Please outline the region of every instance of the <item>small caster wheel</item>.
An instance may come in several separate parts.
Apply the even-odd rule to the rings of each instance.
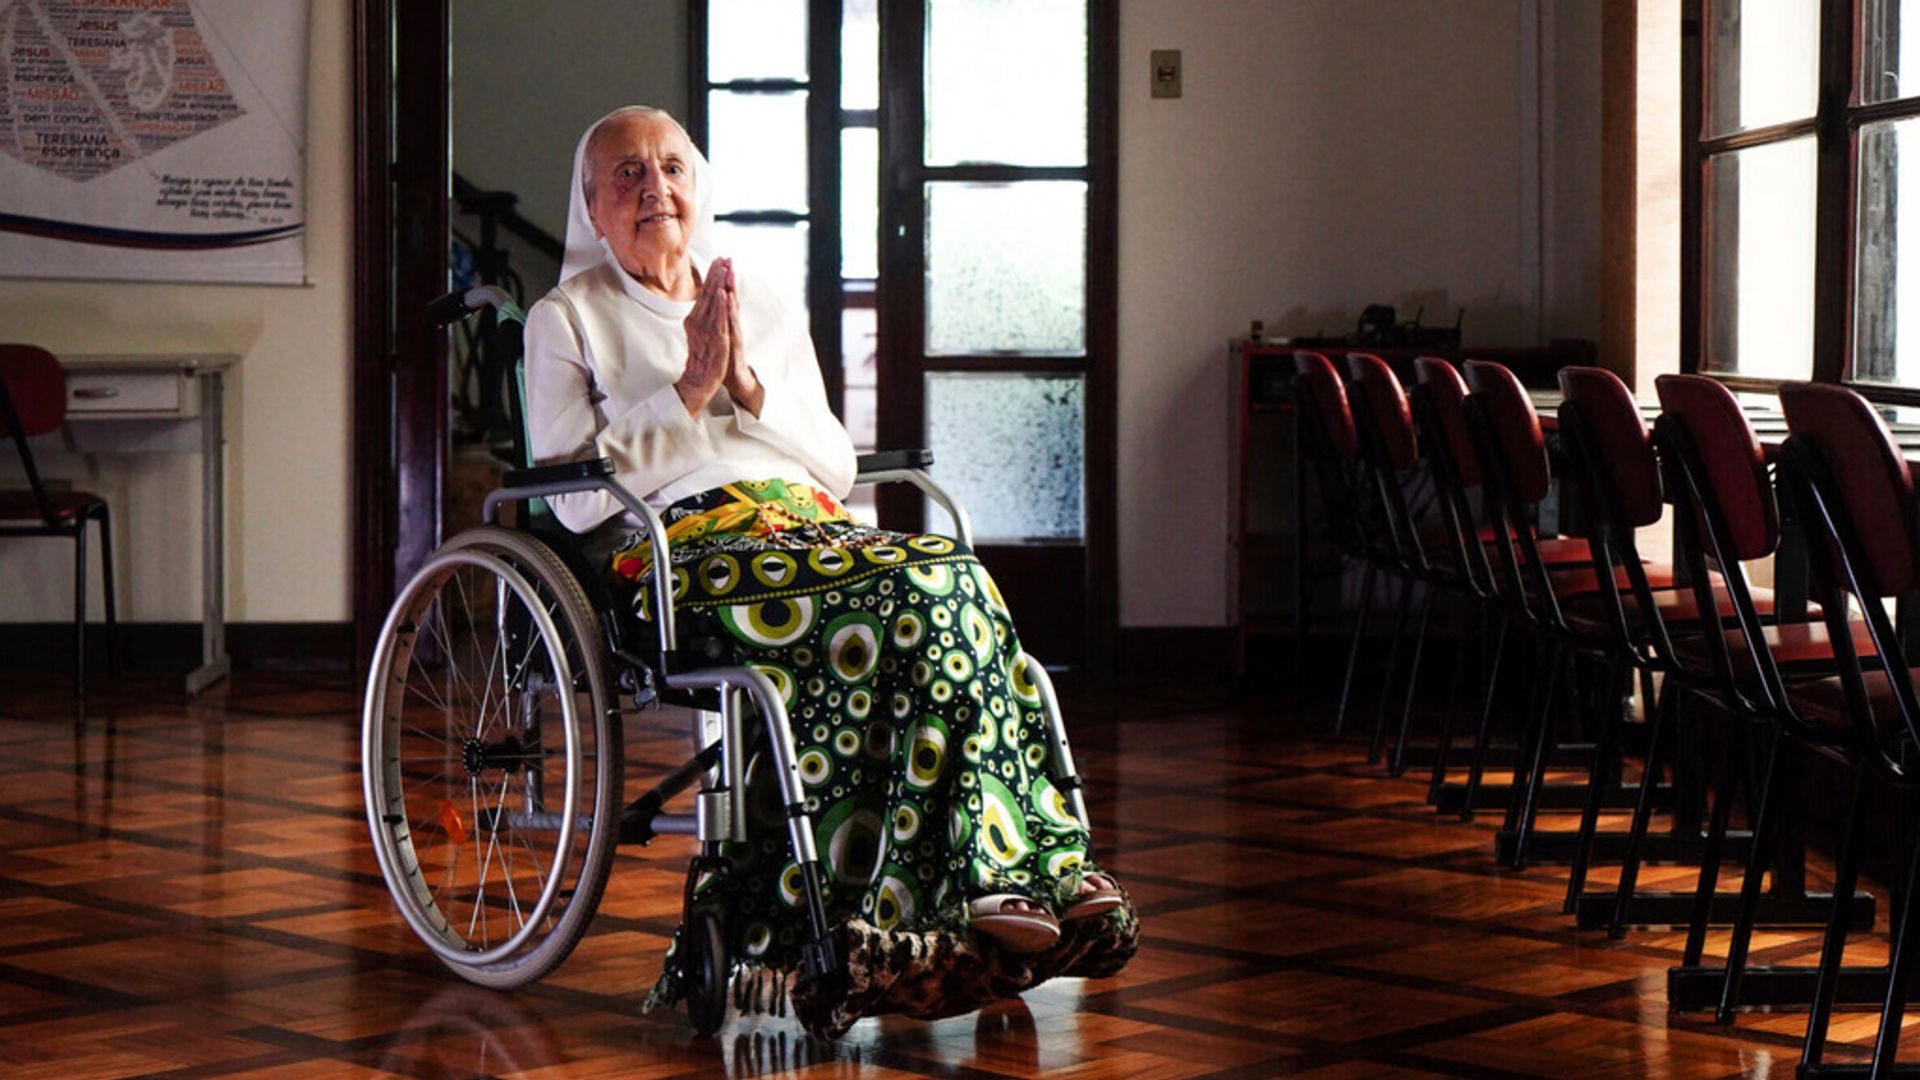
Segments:
[[[726,1018],[729,962],[720,920],[713,913],[696,914],[685,922],[684,951],[681,972],[690,1022],[696,1034],[703,1037],[715,1033]]]

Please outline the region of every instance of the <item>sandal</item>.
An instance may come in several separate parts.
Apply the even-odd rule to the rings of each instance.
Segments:
[[[1030,898],[1014,894],[993,894],[973,899],[969,906],[971,927],[994,940],[1009,953],[1024,954],[1039,952],[1053,945],[1060,936],[1059,922]],[[1010,903],[1028,904],[1031,910],[1007,910]]]
[[[1081,881],[1081,890],[1077,895],[1076,902],[1067,907],[1060,917],[1060,922],[1065,922],[1102,915],[1121,905],[1124,898],[1112,878],[1102,872],[1088,873]]]

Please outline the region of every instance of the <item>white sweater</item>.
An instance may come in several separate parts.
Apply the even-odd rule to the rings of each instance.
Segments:
[[[723,387],[698,417],[691,416],[673,385],[683,373],[689,350],[683,324],[694,303],[670,300],[643,287],[610,259],[561,283],[529,310],[525,331],[528,424],[535,463],[546,465],[608,456],[616,463],[615,479],[651,504],[661,506],[708,489],[743,480],[780,479],[805,483],[844,499],[855,476],[855,453],[848,433],[830,409],[804,315],[754,277],[737,276],[745,355],[766,392],[759,417],[738,408]],[[549,499],[559,520],[574,532],[587,532],[620,513],[620,505],[604,492],[592,491]],[[705,260],[695,259],[704,279]]]

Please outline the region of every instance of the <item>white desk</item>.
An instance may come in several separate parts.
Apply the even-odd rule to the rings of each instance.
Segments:
[[[114,453],[183,452],[200,454],[202,461],[202,662],[185,677],[190,695],[226,677],[230,671],[224,627],[223,373],[240,359],[231,355],[138,354],[80,354],[59,357],[66,374],[69,435],[76,449]]]

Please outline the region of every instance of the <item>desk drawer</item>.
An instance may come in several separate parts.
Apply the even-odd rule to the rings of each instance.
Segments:
[[[68,413],[75,418],[96,416],[190,417],[198,413],[198,387],[195,379],[178,371],[143,371],[139,372],[69,372],[66,379]]]

